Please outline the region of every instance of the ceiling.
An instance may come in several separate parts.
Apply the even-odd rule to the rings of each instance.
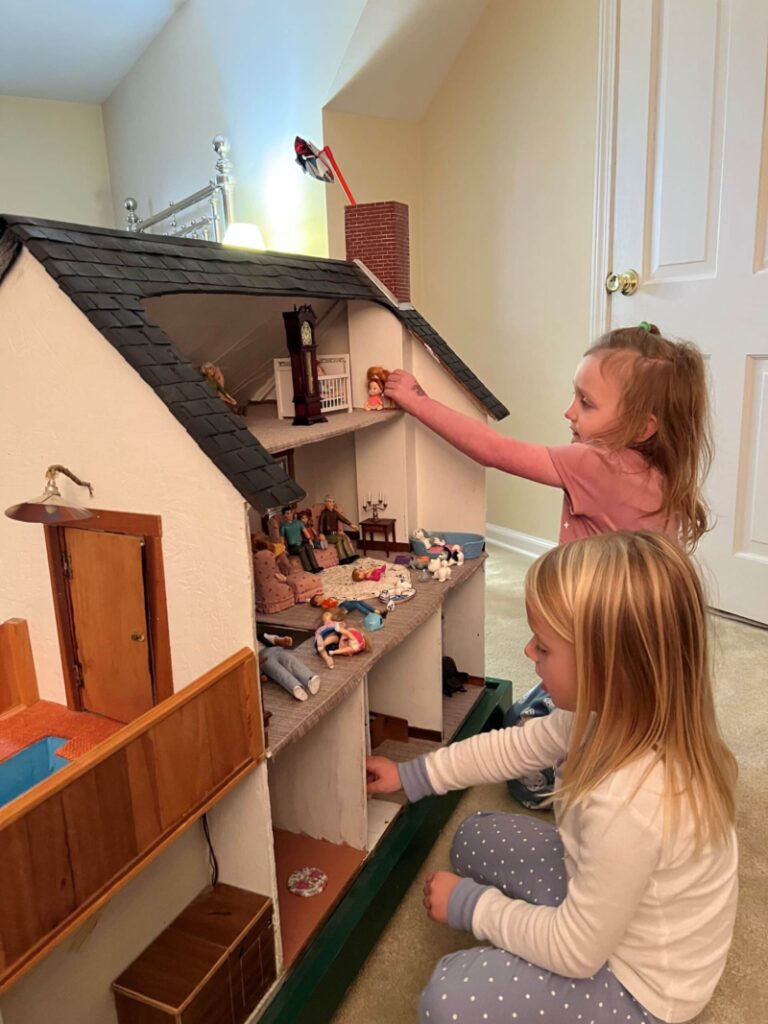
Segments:
[[[103,103],[167,22],[187,0],[0,0],[0,95],[5,95],[88,103]]]

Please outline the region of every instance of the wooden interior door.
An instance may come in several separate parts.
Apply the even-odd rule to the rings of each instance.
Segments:
[[[151,665],[142,552],[142,537],[90,530],[64,529],[64,537],[68,558],[68,584],[71,606],[76,661],[79,667],[81,708],[119,721],[130,722],[155,704]]]
[[[610,323],[613,328],[651,320],[665,333],[695,340],[707,356],[711,373],[716,453],[706,492],[716,523],[698,549],[708,569],[712,605],[755,621],[768,622],[768,105],[767,100],[768,4],[761,0],[622,0],[617,7],[615,158],[612,264],[604,270],[639,272],[639,289],[629,297],[616,292],[610,302]]]

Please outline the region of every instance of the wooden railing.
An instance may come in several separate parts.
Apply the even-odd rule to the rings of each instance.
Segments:
[[[152,709],[73,763],[0,810],[0,993],[9,986],[102,905],[248,773],[265,756],[254,652],[244,648],[189,686]]]
[[[33,703],[38,699],[38,689],[27,624],[24,619],[12,618],[0,624],[0,715],[15,709],[20,709]]]

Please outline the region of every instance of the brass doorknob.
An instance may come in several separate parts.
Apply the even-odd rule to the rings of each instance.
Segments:
[[[142,633],[135,632],[131,634],[131,640],[138,642],[145,642],[145,635]]]
[[[639,283],[639,275],[634,269],[630,269],[621,274],[617,274],[611,271],[607,276],[605,282],[605,288],[611,294],[617,291],[626,296],[634,294],[638,287]]]

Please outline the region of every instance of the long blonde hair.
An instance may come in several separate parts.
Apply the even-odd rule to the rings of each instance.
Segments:
[[[531,566],[526,578],[526,599],[531,612],[574,648],[576,671],[576,708],[570,745],[557,798],[569,807],[614,772],[643,755],[652,755],[644,777],[660,762],[665,778],[665,833],[673,832],[680,800],[687,802],[694,819],[696,845],[724,840],[733,822],[736,763],[719,731],[714,709],[707,639],[706,604],[696,569],[682,550],[665,536],[645,531],[625,531],[578,540],[551,550]]]
[[[623,356],[632,356],[622,375],[621,421],[599,441],[615,448],[627,447],[637,450],[663,475],[664,499],[659,512],[677,518],[680,524],[680,541],[690,551],[709,528],[709,512],[701,493],[713,456],[705,362],[699,349],[691,343],[674,341],[662,337],[657,326],[645,323],[641,326],[618,329],[601,336],[584,355],[602,355],[603,367]],[[646,440],[638,442],[652,414],[656,420],[656,432]]]

